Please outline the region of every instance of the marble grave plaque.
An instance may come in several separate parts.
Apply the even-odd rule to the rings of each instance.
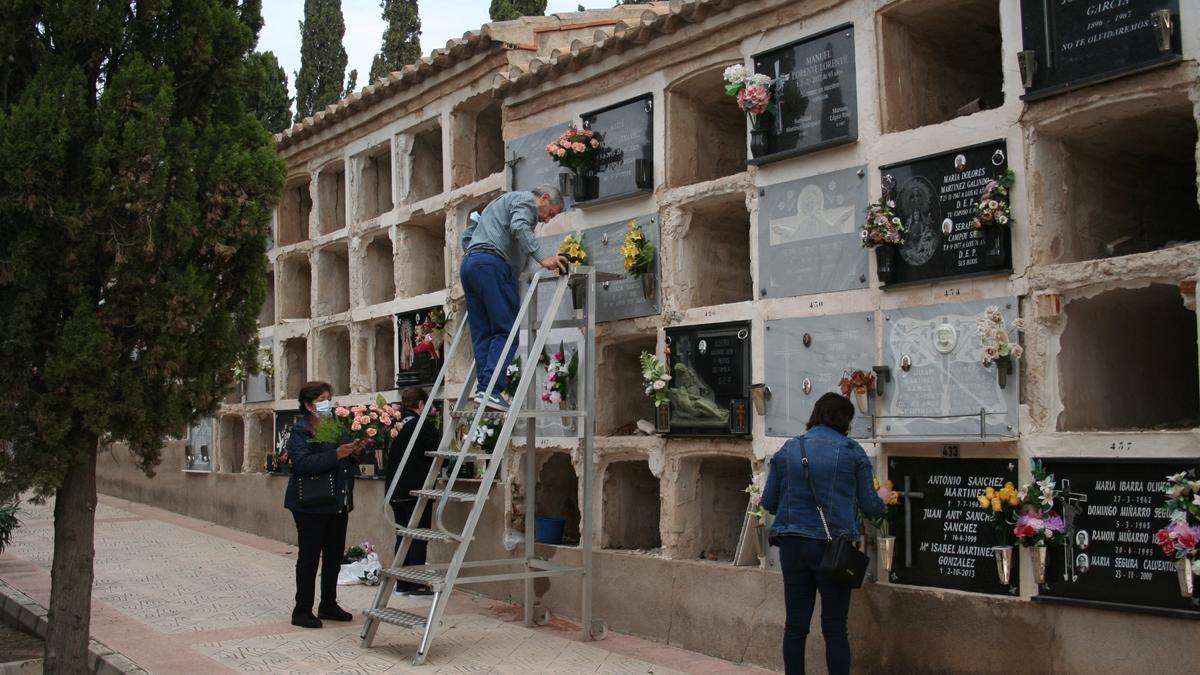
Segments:
[[[253,374],[248,377],[245,398],[246,402],[257,402],[274,400],[273,381],[273,375],[263,374]],[[260,349],[271,355],[273,361],[273,337],[267,337],[260,340]]]
[[[651,190],[653,185],[637,185],[636,167],[638,160],[653,161],[654,154],[653,131],[653,94],[648,94],[619,104],[581,115],[583,126],[597,133],[601,138],[605,149],[598,161],[599,192],[596,198],[602,199]]]
[[[185,470],[191,471],[212,472],[216,449],[214,444],[215,418],[207,417],[198,420],[189,426],[187,440],[185,447]]]
[[[768,186],[761,190],[759,217],[759,264],[765,297],[795,296],[867,287],[869,255],[861,245],[859,225],[869,202],[865,166],[861,166]]]
[[[558,174],[570,171],[556,163],[548,154],[546,147],[553,142],[568,128],[569,124],[563,123],[507,142],[505,150],[506,164],[506,187],[512,191],[527,191],[544,184],[560,187]],[[564,196],[564,208],[569,208],[572,198],[568,191]]]

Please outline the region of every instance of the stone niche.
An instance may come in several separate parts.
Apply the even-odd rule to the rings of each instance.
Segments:
[[[417,202],[441,194],[444,189],[443,167],[442,130],[440,123],[434,122],[412,133],[407,160],[409,164],[407,202]]]
[[[365,238],[362,250],[362,273],[361,277],[363,300],[366,305],[373,305],[393,301],[396,297],[396,292],[393,243],[385,230]]]
[[[750,254],[750,216],[745,204],[745,193],[738,192],[706,199],[686,208],[684,215],[686,226],[675,257],[677,275],[675,291],[680,310],[753,300]]]
[[[303,337],[296,337],[284,341],[280,361],[280,383],[282,387],[281,396],[287,399],[297,399],[301,387],[307,380],[307,339]]]
[[[306,175],[289,182],[285,188],[277,212],[276,246],[288,246],[307,240],[309,236],[309,223],[312,204],[310,189],[310,178]]]
[[[356,158],[359,177],[357,195],[357,218],[359,222],[371,219],[392,210],[394,203],[392,188],[392,155],[390,143],[386,142],[372,148]]]
[[[1072,300],[1065,306],[1066,324],[1060,340],[1059,377],[1063,409],[1058,418],[1058,431],[1077,431],[1143,429],[1179,429],[1200,427],[1200,387],[1197,351],[1197,320],[1195,312],[1184,307],[1179,287],[1154,283],[1143,288],[1110,290],[1090,298]]]
[[[318,198],[319,210],[316,231],[317,236],[326,235],[340,230],[346,227],[346,176],[345,161],[338,160],[327,165],[318,172]]]
[[[369,339],[374,391],[379,392],[396,389],[396,366],[395,323],[390,316],[368,326],[367,333]]]
[[[316,270],[316,284],[317,296],[315,306],[316,316],[325,316],[343,313],[350,309],[350,281],[348,247],[344,240],[322,248],[315,254]]]
[[[241,473],[244,460],[245,444],[245,426],[241,415],[224,415],[220,419],[219,443],[217,461],[219,473]]]
[[[434,213],[415,216],[408,222],[398,227],[396,239],[398,250],[402,252],[403,264],[399,265],[399,286],[397,290],[400,297],[412,297],[446,289],[445,257],[446,253],[446,212],[439,211]]]
[[[890,133],[938,123],[975,112],[999,107],[1004,101],[999,0],[906,0],[895,3],[878,13],[878,24],[883,132]]]
[[[1038,263],[1070,263],[1155,250],[1176,242],[1200,240],[1200,208],[1197,204],[1196,146],[1197,126],[1191,102],[1182,90],[1134,99],[1114,97],[1110,103],[1035,129],[1040,141],[1032,144],[1032,163],[1043,186],[1043,221],[1054,234],[1048,243],[1033,248]]]
[[[681,79],[667,89],[667,183],[672,188],[716,179],[746,171],[746,124],[742,113],[731,98],[724,94],[723,70],[730,64],[723,64]],[[696,152],[697,148],[704,148],[704,152]]]
[[[650,550],[661,548],[662,544],[660,529],[661,501],[660,480],[651,473],[647,460],[634,460],[615,461],[608,464],[603,477],[603,529],[601,547],[611,549],[627,549]]]
[[[635,434],[638,419],[654,420],[654,409],[650,398],[643,395],[643,385],[639,357],[643,351],[655,353],[658,340],[654,334],[639,335],[626,335],[603,340],[597,345],[599,354],[596,385],[597,395],[595,433],[601,436],[625,436]]]
[[[678,533],[674,556],[680,558],[696,558],[727,562],[732,562],[739,542],[748,506],[748,494],[744,491],[752,478],[751,462],[747,458],[728,456],[688,457],[680,462],[677,480],[677,498],[674,530]]]
[[[569,453],[563,452],[553,452],[542,464],[538,472],[537,489],[535,499],[536,516],[557,516],[566,519],[563,537],[563,544],[574,545],[580,542],[579,481]]]
[[[279,319],[283,320],[311,318],[311,265],[307,255],[301,254],[278,259],[277,265],[279,273],[277,278],[280,313]]]
[[[334,396],[350,394],[351,352],[349,329],[345,326],[334,326],[322,330],[317,337],[317,358],[315,362],[318,378],[330,384]]]
[[[265,471],[266,466],[265,459],[273,451],[274,443],[274,414],[268,413],[251,415],[246,418],[247,428],[247,444],[243,468],[250,473],[257,473]]]
[[[258,320],[259,327],[263,327],[272,326],[275,322],[275,275],[273,269],[267,272],[266,283],[266,295]]]
[[[454,110],[452,117],[452,182],[454,189],[485,179],[494,174],[504,171],[504,146],[502,126],[502,106],[491,94],[482,94],[466,101]]]

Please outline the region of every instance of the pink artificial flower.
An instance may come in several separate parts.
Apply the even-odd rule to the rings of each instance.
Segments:
[[[572,145],[572,149],[576,152],[583,152],[586,150],[586,146],[582,143],[578,142]]]
[[[549,382],[553,383],[558,381],[557,380],[557,375],[555,374],[550,374],[548,377]]]
[[[366,432],[369,437],[373,437],[377,435],[378,431],[377,429],[373,427],[369,427],[366,431]]]
[[[390,434],[391,438],[395,439],[398,435],[398,430],[394,428],[390,430]]]
[[[358,422],[354,422],[350,427],[351,431],[360,431],[362,427],[361,426]]]
[[[335,409],[334,414],[339,417],[345,417],[349,416],[350,412],[347,408],[343,407],[339,407]]]
[[[564,361],[564,353],[561,351],[555,353],[555,357],[554,358],[558,361]]]
[[[377,412],[371,412],[369,416],[371,420],[377,420],[379,416]]]
[[[600,148],[600,143],[598,139],[592,138],[590,142],[591,147],[594,148]]]
[[[1179,546],[1184,549],[1189,551],[1196,548],[1198,542],[1196,530],[1184,525],[1177,529],[1177,541]]]
[[[559,142],[562,148],[570,148],[572,145],[572,141],[564,136]]]
[[[545,403],[550,401],[550,397],[549,393],[543,393],[542,395],[542,399]]]
[[[743,110],[752,114],[762,114],[767,110],[769,103],[770,95],[766,88],[760,85],[752,85],[739,91],[736,98],[738,104]]]

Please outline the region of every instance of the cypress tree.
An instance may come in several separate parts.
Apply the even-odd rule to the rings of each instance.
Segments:
[[[287,128],[292,121],[290,108],[292,101],[288,94],[288,80],[285,72],[272,52],[254,52],[249,58],[246,83],[247,103],[248,108],[270,133],[278,133]]]
[[[351,71],[349,82],[345,85],[348,57],[343,45],[345,26],[340,0],[305,0],[304,19],[300,24],[301,34],[301,66],[296,76],[296,122],[301,120],[336,102],[354,89],[357,72]]]
[[[492,21],[505,21],[517,19],[526,16],[543,16],[547,5],[547,0],[492,0],[489,10],[489,15]]]
[[[382,16],[387,23],[383,36],[381,50],[374,58],[368,80],[374,82],[385,77],[390,73],[416,61],[421,55],[420,41],[421,27],[417,0],[381,0]]]
[[[48,673],[90,673],[87,651],[93,575],[97,452],[123,448],[151,476],[165,438],[183,436],[189,420],[214,412],[224,394],[234,388],[236,364],[257,364],[257,315],[265,297],[267,227],[284,182],[284,166],[267,131],[248,110],[244,84],[261,17],[258,0],[193,0],[170,3],[153,0],[117,2],[16,2],[0,24],[0,83],[0,305],[4,312],[0,355],[0,495],[31,492],[38,498],[54,497],[54,547],[44,669]]]

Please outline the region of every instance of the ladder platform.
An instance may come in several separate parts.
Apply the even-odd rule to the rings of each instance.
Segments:
[[[427,617],[400,610],[395,608],[384,607],[382,608],[374,608],[366,610],[363,614],[367,617],[381,622],[412,629],[422,628],[426,626],[427,622]]]
[[[430,586],[435,592],[441,591],[444,585],[445,573],[439,570],[432,570],[421,567],[401,567],[390,569],[383,569],[379,572],[384,576],[411,583]]]
[[[409,492],[412,496],[425,498],[435,500],[440,500],[444,494],[447,499],[451,501],[467,503],[475,501],[477,495],[473,493],[453,491],[445,492],[435,489],[429,490],[416,490]]]
[[[409,527],[396,527],[396,532],[398,536],[431,542],[448,542],[453,539],[446,533],[436,530],[424,528],[410,528]]]
[[[449,450],[451,451],[436,451],[426,452],[425,455],[430,457],[453,460],[460,456],[460,452]],[[493,457],[490,453],[477,453],[471,452],[463,455],[464,460],[469,461],[487,461]]]
[[[516,417],[523,419],[538,418],[571,417],[586,417],[586,411],[574,410],[523,410],[515,413]],[[501,420],[506,418],[510,413],[495,411],[485,411],[482,415],[483,419]],[[463,411],[451,411],[449,415],[453,418],[473,418],[478,412],[465,410]]]

